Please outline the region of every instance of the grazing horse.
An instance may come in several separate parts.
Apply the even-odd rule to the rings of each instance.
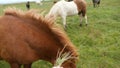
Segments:
[[[34,11],[32,10],[30,10],[26,12],[21,11],[21,10],[10,8],[6,9],[6,10],[4,15],[0,17],[0,58],[7,61],[10,64],[11,68],[20,68],[20,67],[23,63],[24,68],[31,68],[31,64],[35,61],[39,60],[44,60],[49,62],[53,64],[53,66],[56,62],[58,51],[63,53],[70,52],[72,56],[73,57],[77,57],[69,59],[64,62],[61,66],[65,68],[76,68],[76,59],[78,57],[78,55],[75,47],[69,39],[63,30],[56,25],[53,21],[53,19],[47,19],[41,16]]]
[[[56,18],[58,16],[62,17],[63,21],[64,28],[66,28],[66,16],[77,15],[78,14],[81,18],[80,27],[82,24],[82,17],[85,17],[86,23],[87,26],[87,21],[86,8],[86,2],[83,0],[76,0],[68,2],[64,0],[62,0],[58,2],[53,5],[49,12],[46,16],[47,17],[55,17]],[[82,14],[82,15],[81,16],[81,14]]]
[[[98,5],[99,7],[100,1],[101,0],[92,0],[93,2],[93,7],[96,7]]]

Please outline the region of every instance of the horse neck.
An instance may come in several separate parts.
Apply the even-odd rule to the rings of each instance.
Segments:
[[[51,30],[43,24],[37,24],[40,25],[37,30],[34,30],[37,32],[34,33],[34,37],[31,37],[31,34],[29,37],[29,44],[33,44],[31,45],[30,45],[33,49],[37,50],[37,52],[43,57],[40,57],[41,59],[46,60],[52,63],[53,65],[56,60],[58,51],[62,51],[62,50],[65,46],[65,50],[64,48],[63,53],[65,52],[69,52],[73,53],[73,56],[76,56],[77,54],[77,53],[74,48],[73,44],[69,41],[68,40],[64,40],[64,38],[60,39],[59,36],[58,36],[53,32],[51,31],[53,30]],[[34,25],[32,24],[31,24],[32,26]],[[35,28],[35,25],[34,26]]]
[[[34,49],[39,54],[41,59],[46,60],[52,63],[54,63],[58,50],[61,49],[62,46],[60,46],[64,44],[60,43],[60,40],[55,36],[53,32],[51,32],[51,30],[44,24],[38,22],[38,24],[37,21],[33,21],[33,22],[25,23],[28,24],[29,24],[29,29],[31,30],[28,30],[27,36],[26,40],[30,47]],[[37,23],[33,23],[35,22],[36,22]]]

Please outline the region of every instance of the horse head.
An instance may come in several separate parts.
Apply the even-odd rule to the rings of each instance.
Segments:
[[[76,62],[78,55],[74,55],[73,53],[69,52],[62,53],[63,51],[63,50],[60,52],[58,52],[56,60],[54,64],[54,67],[52,68],[76,68]],[[64,49],[64,48],[63,47],[63,49]]]

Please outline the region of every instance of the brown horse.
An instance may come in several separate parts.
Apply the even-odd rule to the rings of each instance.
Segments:
[[[57,58],[56,58],[58,51],[63,51],[62,53],[69,52],[71,52],[73,57],[77,57],[78,55],[75,47],[71,42],[63,30],[62,30],[57,26],[56,25],[52,20],[53,19],[47,19],[40,16],[36,13],[34,11],[30,10],[26,12],[24,12],[20,10],[10,8],[6,10],[4,15],[0,17],[0,58],[5,60],[10,63],[11,68],[20,68],[21,64],[25,65],[24,66],[24,68],[31,68],[31,64],[35,61],[39,60],[44,60],[49,62],[53,64],[55,63]],[[65,68],[76,68],[76,59],[74,58],[75,59],[70,59],[64,62],[62,65]],[[63,49],[64,47],[64,50]]]

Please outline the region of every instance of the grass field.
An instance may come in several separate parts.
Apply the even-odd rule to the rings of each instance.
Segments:
[[[87,7],[88,25],[86,28],[84,21],[82,27],[79,27],[79,18],[77,15],[75,16],[68,17],[67,20],[68,27],[66,32],[70,38],[71,40],[75,45],[78,49],[79,55],[80,60],[77,63],[77,68],[120,68],[120,0],[102,0],[100,6],[101,7],[93,8],[91,1],[93,0],[86,0],[88,4]],[[46,14],[52,5],[53,5],[51,1],[49,2],[43,2],[43,4],[42,6],[38,6],[34,3],[31,3],[31,8],[38,9],[43,11],[43,10],[47,11],[45,12]],[[40,60],[34,63],[33,62],[32,68],[51,68],[52,65],[48,62],[42,61]],[[0,5],[0,15],[3,15],[3,9],[5,9],[7,7],[16,7],[26,11],[25,5],[23,2],[23,4],[5,5]],[[0,68],[10,68],[9,64],[8,63],[4,61],[0,61]],[[60,17],[56,22],[62,25]]]

